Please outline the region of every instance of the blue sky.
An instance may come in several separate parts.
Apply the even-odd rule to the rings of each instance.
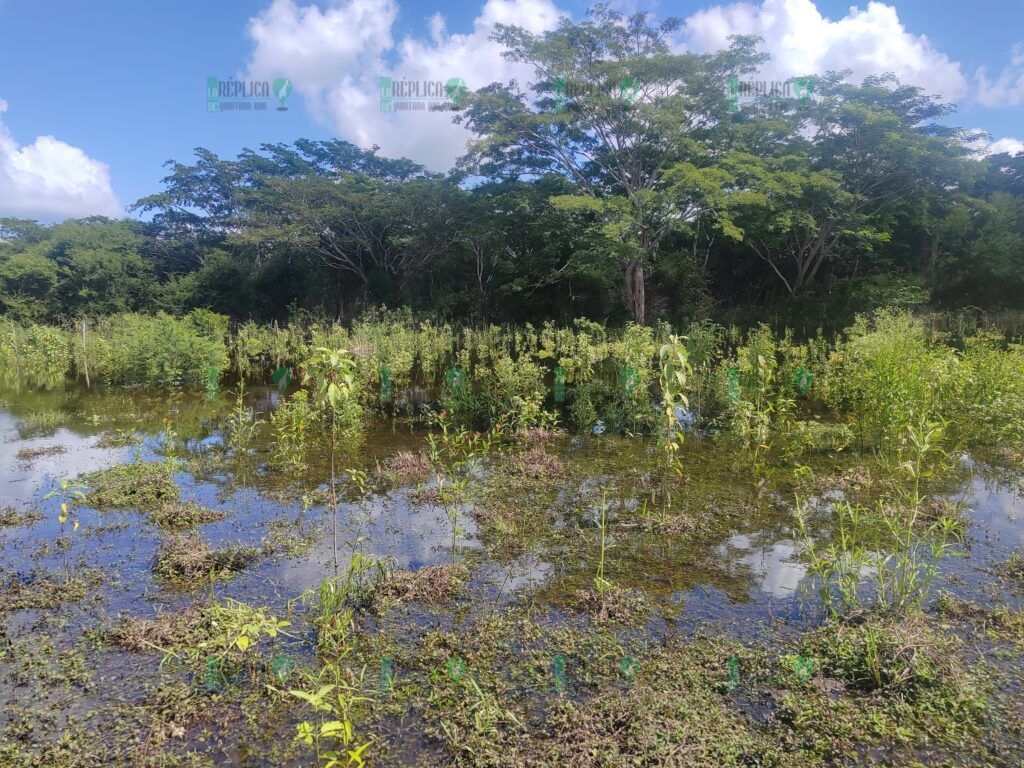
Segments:
[[[554,24],[561,13],[580,18],[589,3],[551,0],[497,0],[439,3],[433,0],[301,0],[160,3],[0,0],[0,101],[0,186],[0,215],[28,215],[50,220],[91,213],[115,214],[142,195],[158,191],[165,159],[190,160],[193,147],[205,146],[227,157],[259,143],[339,136],[363,145],[378,143],[386,154],[404,154],[442,170],[464,145],[465,135],[438,113],[381,115],[374,91],[377,75],[429,79],[462,76],[472,88],[492,79],[525,74],[502,62],[486,36],[495,20],[519,23],[540,31]],[[1003,148],[1016,149],[1024,136],[1024,10],[1023,0],[975,0],[969,3],[904,0],[850,9],[850,0],[763,0],[746,4],[632,2],[625,6],[688,19],[678,44],[691,50],[711,49],[731,31],[761,33],[773,58],[769,78],[805,74],[804,68],[896,69],[901,78],[947,94],[958,104],[957,125],[988,130]],[[295,86],[286,111],[238,114],[206,112],[205,87],[207,76],[289,77]]]

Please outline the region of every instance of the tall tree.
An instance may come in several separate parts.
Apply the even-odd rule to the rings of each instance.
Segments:
[[[598,4],[581,23],[564,19],[557,29],[538,36],[518,27],[498,25],[493,37],[504,46],[507,60],[532,65],[538,77],[527,92],[514,83],[494,84],[462,99],[456,121],[463,122],[479,137],[463,164],[490,177],[533,176],[554,171],[569,177],[587,200],[571,201],[563,197],[555,203],[577,210],[585,208],[599,213],[605,220],[604,232],[621,257],[627,303],[636,322],[645,321],[645,271],[666,235],[681,218],[677,204],[663,194],[664,170],[703,151],[702,144],[720,130],[728,110],[727,85],[729,78],[753,71],[765,57],[755,51],[755,38],[736,38],[729,50],[707,55],[672,53],[671,37],[681,24],[675,17],[654,25],[643,12],[628,17]]]

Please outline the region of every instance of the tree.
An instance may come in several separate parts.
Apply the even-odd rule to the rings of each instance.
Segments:
[[[6,316],[19,320],[44,321],[50,318],[57,305],[56,301],[57,269],[55,264],[45,257],[31,253],[14,253],[6,256],[0,256],[0,307]]]
[[[728,50],[708,55],[671,53],[669,38],[681,25],[675,17],[654,26],[643,13],[626,17],[599,4],[582,23],[563,20],[558,29],[538,36],[518,27],[498,25],[494,35],[510,61],[533,65],[537,78],[529,95],[515,84],[494,84],[464,98],[456,122],[464,122],[478,137],[463,165],[489,177],[535,176],[550,172],[563,174],[578,187],[578,202],[561,197],[554,202],[571,210],[590,210],[604,219],[603,233],[620,257],[628,306],[637,323],[645,320],[645,267],[656,255],[659,244],[680,219],[678,206],[662,194],[664,170],[703,151],[701,145],[720,130],[727,111],[727,79],[752,71],[765,57],[755,52],[755,38],[737,38]]]

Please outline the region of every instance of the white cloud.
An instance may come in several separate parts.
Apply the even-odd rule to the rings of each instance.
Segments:
[[[892,72],[903,82],[917,85],[948,100],[958,100],[968,92],[968,84],[958,64],[937,50],[925,36],[911,34],[900,20],[895,7],[878,2],[869,2],[865,11],[852,6],[847,15],[835,21],[824,18],[812,0],[765,0],[760,5],[737,3],[711,7],[685,19],[683,43],[687,49],[701,52],[717,50],[727,46],[729,36],[735,34],[755,34],[765,39],[764,48],[772,57],[758,76],[767,80],[783,80],[796,76],[850,69],[856,81],[868,75]]]
[[[464,127],[452,124],[450,113],[425,111],[381,113],[379,104],[379,76],[389,75],[397,80],[446,82],[452,77],[461,77],[471,89],[515,78],[525,83],[534,76],[531,68],[505,62],[499,45],[488,39],[496,23],[515,24],[539,33],[556,26],[562,12],[549,0],[486,0],[469,33],[448,34],[444,17],[437,13],[424,21],[428,39],[408,37],[394,43],[391,30],[399,9],[393,0],[342,0],[325,7],[297,4],[292,0],[276,0],[267,10],[249,21],[249,33],[255,45],[248,69],[249,76],[264,78],[286,74],[304,98],[315,118],[330,125],[337,135],[364,147],[377,144],[387,156],[407,156],[435,170],[447,170],[465,150],[470,134]]]
[[[975,75],[977,86],[976,98],[978,102],[987,107],[997,107],[1016,106],[1024,102],[1024,45],[1016,45],[1012,51],[1010,64],[1005,67],[997,79],[991,80],[988,75],[987,69],[983,67],[978,69]]]
[[[1024,151],[1024,141],[1014,138],[1006,137],[993,141],[990,135],[989,135],[981,129],[975,129],[975,133],[982,134],[980,137],[970,142],[969,145],[978,155],[986,155],[1004,153],[1015,155]]]
[[[47,221],[92,215],[123,217],[125,212],[111,189],[108,165],[91,158],[83,151],[49,135],[37,137],[32,144],[20,148],[1,118],[8,108],[8,103],[0,98],[0,215],[34,218]]]
[[[400,13],[399,0],[278,0],[248,22],[253,48],[246,75],[263,79],[287,75],[315,118],[329,126],[339,136],[364,147],[377,144],[386,156],[407,156],[435,170],[446,170],[465,149],[470,133],[452,123],[449,113],[427,111],[384,113],[379,110],[378,78],[383,75],[414,81],[441,81],[460,76],[472,89],[514,78],[525,84],[535,77],[531,68],[505,62],[499,46],[488,39],[496,23],[517,24],[537,33],[554,28],[563,13],[552,0],[485,0],[468,33],[449,34],[444,16],[438,12],[422,19],[422,35],[395,40],[394,25]],[[844,17],[832,21],[821,14],[813,0],[763,0],[759,3],[737,2],[709,7],[686,18],[678,43],[680,49],[702,52],[724,48],[733,34],[756,34],[764,39],[764,48],[772,57],[756,77],[767,80],[783,80],[800,75],[850,69],[854,80],[891,71],[903,82],[916,85],[949,101],[974,99],[983,104],[1015,104],[1024,100],[1024,49],[1015,47],[1012,63],[994,80],[983,69],[975,73],[973,90],[960,65],[935,48],[928,38],[908,31],[893,5],[870,1],[864,8],[852,7]],[[1003,139],[991,146],[1016,146],[1013,139]]]
[[[988,145],[988,154],[1007,153],[1014,155],[1024,152],[1024,141],[1013,138],[1003,138],[993,142]]]

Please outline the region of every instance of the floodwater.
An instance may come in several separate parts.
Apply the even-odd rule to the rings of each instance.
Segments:
[[[179,609],[210,592],[209,584],[190,589],[161,581],[151,566],[163,534],[136,511],[101,512],[82,505],[77,512],[80,528],[72,533],[58,521],[59,500],[44,497],[63,480],[132,460],[163,461],[165,419],[169,419],[179,444],[176,475],[182,498],[225,513],[223,519],[198,527],[211,549],[235,543],[257,546],[276,531],[299,532],[307,545],[267,555],[216,587],[216,594],[283,611],[306,590],[316,587],[335,570],[330,514],[321,494],[330,476],[322,460],[314,458],[302,478],[267,466],[268,430],[258,439],[255,456],[241,461],[225,449],[221,424],[233,406],[232,396],[59,388],[52,391],[4,394],[0,409],[0,507],[39,511],[42,517],[30,525],[0,527],[0,558],[4,583],[29,582],[39,573],[95,568],[103,578],[89,599],[45,611],[13,611],[1,614],[7,643],[26,641],[45,620],[49,639],[57,650],[79,644],[83,633],[126,615],[150,617]],[[692,435],[684,449],[685,475],[674,492],[674,507],[698,522],[696,529],[672,533],[639,525],[653,447],[648,440],[611,436],[559,437],[546,446],[568,469],[563,479],[534,494],[502,497],[500,488],[490,488],[487,464],[476,473],[484,493],[474,501],[521,507],[536,523],[510,543],[478,526],[472,508],[463,509],[454,553],[470,570],[469,598],[459,610],[470,613],[530,602],[556,621],[572,612],[575,593],[592,583],[599,544],[596,524],[603,503],[610,521],[606,577],[617,585],[643,591],[657,608],[644,630],[655,634],[709,626],[744,637],[762,636],[769,625],[802,628],[820,623],[823,611],[805,562],[793,513],[796,490],[790,481],[792,467],[780,467],[766,479],[755,479],[725,440]],[[1022,479],[963,457],[960,471],[940,489],[950,499],[966,498],[969,521],[962,555],[944,560],[936,586],[987,605],[993,600],[991,570],[1024,546]],[[354,546],[411,570],[453,561],[452,526],[442,510],[421,498],[413,486],[398,486],[339,506],[339,565],[343,569]],[[62,723],[66,717],[138,700],[144,682],[159,679],[159,655],[107,649],[86,652],[92,681],[77,691],[54,692],[49,703]],[[402,421],[375,421],[364,442],[343,464],[371,472],[399,450],[418,451],[425,445],[426,430]],[[844,497],[842,489],[808,491],[814,536],[824,543],[833,534],[829,502]],[[0,655],[0,705],[37,695]],[[262,418],[277,405],[277,391],[259,388],[248,394],[248,406]],[[852,466],[854,457],[826,455],[801,460],[825,471]],[[103,437],[118,434],[137,438],[134,444],[109,447]],[[456,621],[411,612],[408,621]],[[301,494],[322,491],[315,504],[304,506]],[[1020,606],[1020,595],[1000,595],[1004,603]],[[299,637],[293,651],[311,655]],[[235,752],[237,762],[260,761]],[[10,714],[0,712],[0,724],[10,724]]]

